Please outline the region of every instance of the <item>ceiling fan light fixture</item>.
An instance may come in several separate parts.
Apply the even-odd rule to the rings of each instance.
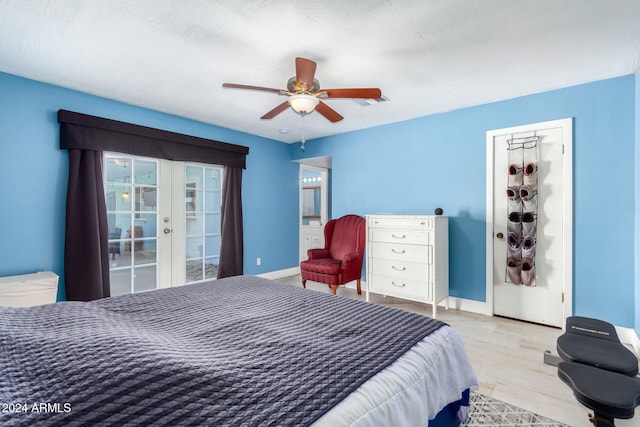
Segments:
[[[343,120],[341,115],[319,99],[347,99],[368,100],[363,104],[368,106],[370,102],[379,102],[383,97],[380,88],[344,88],[319,90],[320,86],[318,80],[314,78],[316,69],[316,63],[308,59],[297,57],[295,63],[296,75],[290,78],[287,84],[287,90],[265,87],[231,83],[223,83],[223,87],[228,88],[254,90],[275,93],[279,95],[287,95],[289,98],[261,116],[261,120],[270,120],[290,107],[302,117],[316,110],[321,115],[333,123]]]
[[[316,107],[319,103],[319,99],[311,95],[305,94],[297,94],[289,97],[288,101],[290,106],[295,112],[299,114],[304,115],[311,113]]]

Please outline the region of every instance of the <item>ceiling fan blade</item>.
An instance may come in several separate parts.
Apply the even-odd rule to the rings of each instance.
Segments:
[[[264,119],[271,119],[288,108],[290,106],[289,105],[288,101],[285,101],[273,109],[266,113],[262,116],[259,118]]]
[[[256,86],[238,84],[230,83],[223,83],[222,87],[227,88],[244,89],[251,90],[264,91],[276,93],[280,94],[284,94],[284,91],[280,89],[271,88]]]
[[[326,98],[353,98],[376,99],[383,97],[380,88],[345,88],[343,89],[324,89],[318,92],[319,94],[326,93]]]
[[[297,57],[295,61],[296,69],[296,86],[306,85],[306,88],[310,88],[312,86],[315,74],[317,64],[313,61],[303,58]]]
[[[343,116],[342,116],[324,102],[320,101],[318,105],[316,106],[315,110],[317,111],[325,117],[330,121],[334,123],[339,121],[343,119]]]

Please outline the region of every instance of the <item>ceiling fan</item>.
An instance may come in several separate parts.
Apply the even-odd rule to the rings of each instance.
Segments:
[[[297,113],[303,116],[315,110],[332,122],[337,122],[343,119],[341,115],[320,99],[352,98],[371,99],[382,98],[381,90],[377,88],[358,88],[326,89],[320,90],[319,81],[315,79],[316,63],[308,59],[297,57],[295,61],[296,69],[296,75],[288,79],[287,90],[230,83],[224,83],[222,87],[263,91],[289,96],[287,100],[263,115],[260,119],[271,119],[290,107]]]

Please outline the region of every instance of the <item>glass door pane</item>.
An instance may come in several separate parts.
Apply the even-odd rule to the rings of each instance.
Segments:
[[[220,252],[220,227],[222,176],[222,167],[210,165],[190,164],[185,164],[185,185],[184,189],[185,211],[185,283],[190,283],[214,279],[217,277]]]
[[[105,153],[105,191],[109,232],[109,245],[111,292],[112,296],[155,289],[158,287],[158,201],[158,160],[111,153]]]

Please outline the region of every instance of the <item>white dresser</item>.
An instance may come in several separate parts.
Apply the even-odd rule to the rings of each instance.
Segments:
[[[438,303],[448,298],[449,288],[448,258],[449,254],[448,241],[448,217],[428,215],[367,215],[366,280],[366,300],[369,301],[369,294],[374,293],[432,304],[432,317],[436,317]]]

